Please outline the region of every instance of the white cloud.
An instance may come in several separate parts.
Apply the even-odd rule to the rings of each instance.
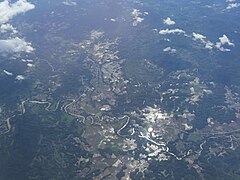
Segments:
[[[225,34],[223,36],[219,38],[220,41],[222,45],[227,44],[230,46],[235,46]]]
[[[164,52],[168,52],[175,53],[177,50],[173,48],[169,47],[165,47],[167,48],[163,49]]]
[[[131,13],[133,17],[134,22],[133,20],[133,26],[136,26],[144,20],[144,18],[142,18],[139,16],[143,14],[138,10],[136,9],[133,9],[132,13]]]
[[[164,29],[166,30],[161,30],[160,29],[159,34],[163,35],[170,34],[183,34],[181,33],[185,34],[185,31],[181,29]]]
[[[74,1],[70,0],[66,0],[62,3],[65,5],[70,6],[76,6],[78,4]]]
[[[205,48],[210,50],[213,49],[214,44],[212,42],[208,41],[207,41],[205,45]]]
[[[21,81],[19,80],[24,80],[26,78],[22,75],[17,75],[15,79]]]
[[[210,41],[206,39],[207,37],[201,34],[193,32],[192,34],[193,38],[193,40],[198,41],[202,41],[200,42],[204,44],[206,49],[212,50],[214,46],[214,45],[215,44]]]
[[[28,68],[29,67],[33,67],[34,65],[30,63],[27,63]]]
[[[234,43],[232,43],[228,37],[224,34],[223,36],[219,38],[219,42],[217,42],[215,46],[216,46],[216,49],[217,47],[220,51],[227,52],[225,51],[230,51],[230,49],[225,48],[222,46],[226,45],[234,47],[235,46]]]
[[[164,24],[169,25],[174,25],[175,23],[176,22],[170,19],[172,18],[167,17],[169,18],[164,19],[163,22]]]
[[[231,9],[240,7],[240,3],[237,3],[236,0],[227,0],[225,1],[229,4],[228,5],[226,9],[230,10]]]
[[[116,22],[116,19],[112,18],[111,17],[110,21],[115,22]]]
[[[25,52],[29,53],[35,50],[33,48],[31,45],[32,44],[25,41],[24,40],[17,37],[15,38],[13,38],[5,40],[0,40],[0,52],[12,53],[13,52]]]
[[[7,22],[10,20],[15,16],[19,14],[24,13],[35,8],[35,6],[26,0],[19,0],[13,3],[12,4],[10,0],[5,0],[1,2],[0,3],[0,33],[7,33],[5,32],[17,33],[17,29]],[[31,43],[26,42],[22,39],[18,38],[19,37],[11,38],[6,39],[0,39],[0,52],[8,53],[15,52],[25,52],[29,53],[33,51],[34,50],[31,45]]]
[[[235,46],[225,34],[221,37],[220,36],[218,43],[217,41],[215,45],[213,45],[215,44],[210,41],[206,39],[206,36],[193,32],[193,40],[197,41],[198,40],[202,42],[205,46],[206,49],[212,50],[214,47],[218,49],[223,52],[227,52],[231,50],[228,48],[223,47],[225,46],[230,46],[234,47]]]
[[[235,0],[229,0],[225,2],[229,2],[229,3],[226,9],[230,10],[231,9],[240,7],[240,3],[235,2]]]
[[[11,24],[5,23],[7,24],[2,24],[0,27],[0,33],[5,33],[9,31],[12,31],[12,33],[17,33],[16,27],[15,29]]]
[[[14,74],[6,70],[3,70],[3,71],[6,75],[11,76]]]
[[[6,1],[0,2],[0,24],[6,23],[15,16],[21,13],[24,13],[35,8],[35,6],[26,0],[19,0],[14,3],[10,4],[8,0],[4,0]]]
[[[199,41],[205,42],[206,36],[193,32],[193,39],[196,40],[201,40]]]
[[[221,44],[222,43],[217,42],[216,45],[216,49],[217,47],[220,51],[225,52],[227,52],[232,51],[230,49],[222,47]]]
[[[27,59],[21,59],[22,62],[26,62],[31,63],[33,62],[33,60]]]

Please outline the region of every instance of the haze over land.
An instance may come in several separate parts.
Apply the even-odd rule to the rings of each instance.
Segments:
[[[0,1],[0,175],[0,179],[130,179],[239,179],[240,159],[239,155],[240,131],[240,31],[239,26],[240,2],[236,0],[191,1],[148,0],[101,0],[51,0],[24,0],[8,1]]]

